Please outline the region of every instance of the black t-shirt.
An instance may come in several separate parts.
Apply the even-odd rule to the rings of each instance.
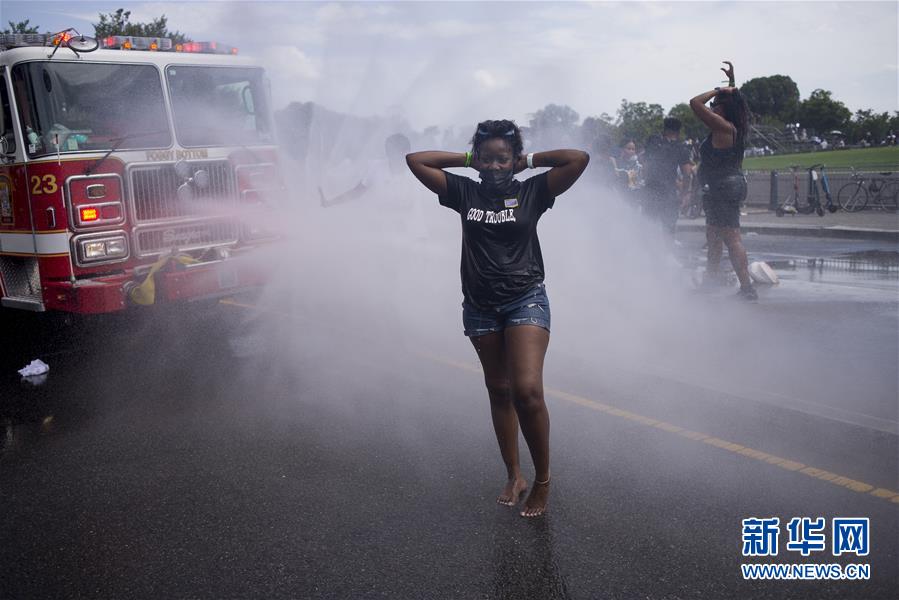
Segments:
[[[658,191],[674,191],[676,183],[678,166],[691,162],[691,150],[687,145],[678,140],[669,140],[664,138],[648,145],[645,154],[645,179],[646,187]]]
[[[480,309],[492,308],[515,300],[544,279],[544,266],[536,228],[540,216],[554,204],[555,198],[548,192],[546,172],[518,183],[516,195],[495,198],[485,195],[480,184],[466,177],[446,172],[447,193],[439,197],[439,203],[460,213],[462,228],[461,276],[464,299],[470,304]]]

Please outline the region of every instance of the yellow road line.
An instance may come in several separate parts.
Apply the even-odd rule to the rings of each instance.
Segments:
[[[546,387],[545,394],[588,408],[658,429],[766,463],[860,493],[867,494],[899,505],[899,492],[885,488],[878,487],[824,470],[735,443],[700,432],[694,431],[677,425],[605,404],[574,394]],[[474,373],[482,373],[479,364],[461,362],[425,352],[420,355],[436,362]],[[245,308],[254,309],[258,306],[238,302],[230,298],[224,298],[219,303]]]
[[[817,479],[860,493],[868,494],[888,501],[894,504],[899,504],[899,492],[884,488],[880,488],[873,485],[761,451],[700,432],[690,430],[673,424],[595,401],[587,398],[552,388],[546,387],[544,391],[547,395],[614,416],[662,430],[744,456]],[[479,366],[447,359],[442,357],[426,353],[424,356],[437,362],[475,373],[482,373]]]

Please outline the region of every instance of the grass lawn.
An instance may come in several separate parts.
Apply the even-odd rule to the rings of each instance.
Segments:
[[[861,169],[899,170],[899,146],[823,151],[762,157],[750,157],[743,160],[743,168],[747,170],[778,170],[787,169],[792,165],[799,165],[803,167],[808,167],[814,164],[822,163],[829,169],[835,169],[854,167]]]

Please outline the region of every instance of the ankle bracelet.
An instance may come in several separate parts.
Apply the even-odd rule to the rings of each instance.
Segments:
[[[534,483],[537,485],[545,485],[549,483],[551,479],[551,476],[544,481],[535,481]]]

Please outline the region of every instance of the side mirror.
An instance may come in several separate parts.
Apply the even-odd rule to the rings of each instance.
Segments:
[[[0,154],[9,155],[14,154],[16,150],[15,140],[10,136],[4,134],[0,136]]]

